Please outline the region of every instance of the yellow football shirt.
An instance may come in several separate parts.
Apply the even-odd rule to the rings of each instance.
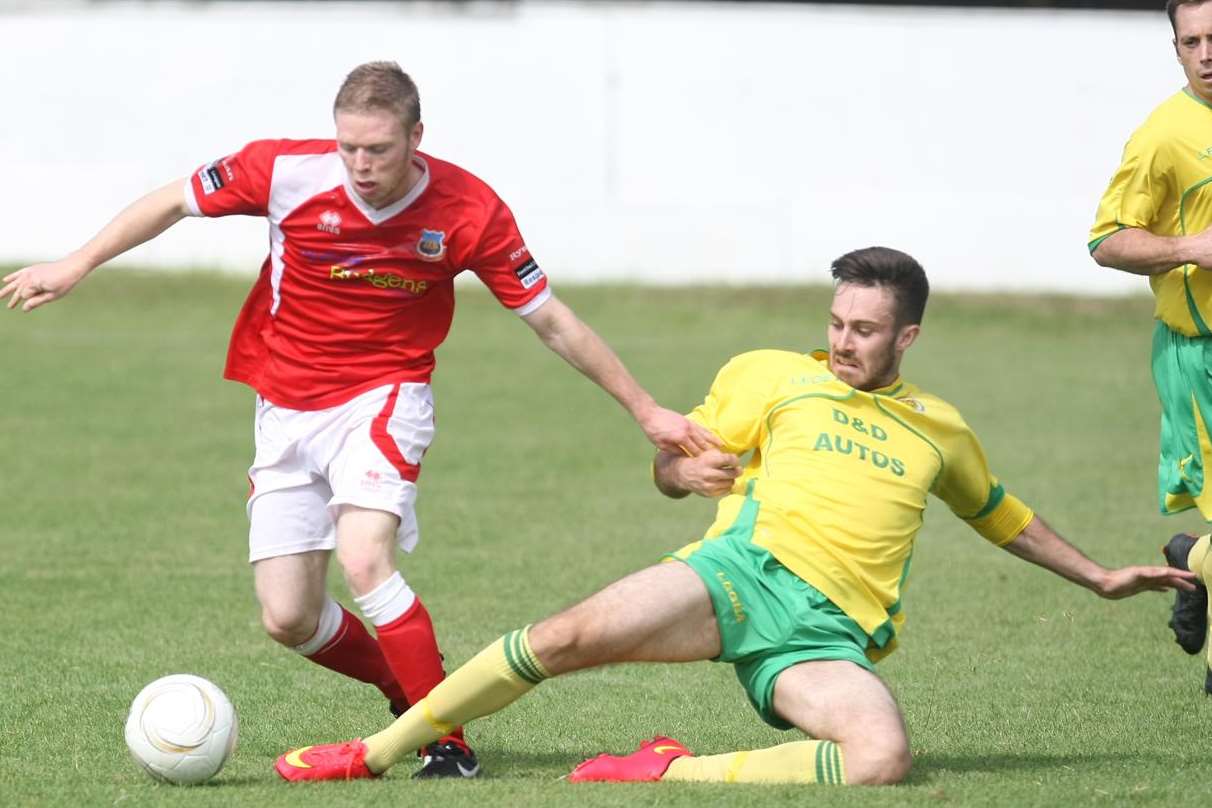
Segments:
[[[873,638],[868,653],[874,660],[891,652],[904,617],[900,599],[915,540],[922,523],[928,493],[934,493],[983,536],[999,546],[1010,542],[1029,524],[1034,512],[1004,489],[991,474],[977,438],[952,406],[898,379],[892,386],[871,392],[857,391],[830,373],[825,352],[808,355],[764,349],[735,357],[719,372],[704,402],[688,416],[719,436],[726,452],[752,454],[729,494],[722,498],[706,539],[722,534],[736,519],[748,496],[759,502],[752,540],[769,551],[786,567],[830,598]]]
[[[1184,88],[1157,107],[1126,144],[1120,166],[1100,202],[1088,245],[1091,252],[1106,238],[1124,228],[1140,228],[1159,236],[1175,236],[1199,233],[1212,223],[1212,121],[1212,107]],[[1156,298],[1155,317],[1185,336],[1212,335],[1212,267],[1201,268],[1188,264],[1149,277]]]

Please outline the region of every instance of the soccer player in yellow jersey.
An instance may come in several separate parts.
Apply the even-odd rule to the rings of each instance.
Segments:
[[[850,253],[836,260],[827,353],[753,352],[737,356],[720,371],[705,400],[689,417],[717,435],[723,447],[692,456],[660,452],[654,464],[655,485],[671,498],[693,493],[720,498],[717,518],[704,537],[645,570],[629,575],[560,614],[501,637],[452,674],[385,730],[360,741],[298,748],[279,758],[275,768],[288,781],[374,777],[454,726],[497,711],[552,676],[612,662],[717,660],[731,663],[759,716],[774,727],[800,729],[809,739],[758,750],[696,756],[672,738],[657,737],[629,756],[600,755],[579,765],[569,781],[680,781],[887,784],[903,780],[912,764],[903,719],[891,693],[874,671],[874,662],[893,651],[904,616],[899,597],[930,492],[993,544],[1110,599],[1149,590],[1193,587],[1191,573],[1164,566],[1105,569],[1060,537],[990,473],[979,441],[953,407],[900,378],[901,357],[917,338],[929,288],[925,274],[914,258],[879,246]]]
[[[1167,515],[1197,507],[1205,519],[1212,520],[1212,487],[1205,480],[1212,468],[1212,441],[1209,437],[1212,410],[1212,270],[1212,0],[1168,0],[1167,11],[1174,34],[1174,46],[1187,80],[1186,86],[1160,104],[1128,140],[1121,163],[1101,201],[1088,244],[1094,259],[1101,265],[1148,277],[1156,298],[1151,370],[1162,406],[1158,478],[1160,510]],[[1174,536],[1164,549],[1167,560],[1177,568],[1194,570],[1202,582],[1194,592],[1178,592],[1170,625],[1181,648],[1194,655],[1204,646],[1210,615],[1206,585],[1212,578],[1209,536],[1196,537],[1184,533]],[[1210,646],[1205,690],[1212,694],[1212,650]]]

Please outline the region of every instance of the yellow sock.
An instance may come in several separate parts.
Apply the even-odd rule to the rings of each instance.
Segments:
[[[436,686],[426,697],[413,706],[383,731],[364,739],[367,749],[365,761],[369,769],[380,773],[422,747],[450,733],[452,729],[473,719],[493,713],[507,706],[550,676],[529,647],[528,626],[505,635],[486,648]]]
[[[1209,551],[1212,534],[1208,534],[1200,537],[1192,547],[1187,558],[1188,569],[1195,573],[1200,580],[1207,586],[1212,579],[1212,566],[1209,562]]]
[[[1210,542],[1212,542],[1212,534],[1200,537],[1190,551],[1187,559],[1188,567],[1207,587],[1212,581],[1212,552],[1210,552]],[[1207,646],[1206,656],[1209,673],[1205,688],[1212,684],[1212,641]],[[1208,617],[1209,625],[1212,626],[1212,599],[1210,597],[1208,607]],[[1212,688],[1207,691],[1212,694]]]
[[[699,757],[679,757],[672,762],[662,780],[739,783],[804,783],[845,784],[842,753],[839,747],[832,741],[810,740],[784,744],[770,748]]]

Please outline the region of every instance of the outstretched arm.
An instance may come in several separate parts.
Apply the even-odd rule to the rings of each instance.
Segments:
[[[1212,270],[1212,228],[1187,236],[1159,236],[1141,228],[1130,227],[1111,234],[1100,243],[1091,255],[1099,265],[1139,275],[1151,275],[1161,273],[1186,264],[1192,264]]]
[[[635,419],[650,441],[661,450],[697,454],[718,444],[718,440],[708,431],[677,413],[659,406],[649,393],[638,384],[608,345],[564,304],[553,296],[524,318],[545,345],[615,398]]]
[[[134,247],[155,237],[187,215],[184,191],[185,180],[176,180],[139,199],[123,210],[95,236],[78,249],[60,260],[28,266],[5,276],[0,291],[0,300],[9,297],[7,307],[11,309],[20,305],[23,311],[29,311],[64,296],[93,269]]]
[[[1195,589],[1194,574],[1166,566],[1132,566],[1115,569],[1107,569],[1089,558],[1054,531],[1040,517],[1035,516],[1023,531],[1013,541],[1003,546],[1010,553],[1047,569],[1108,599],[1120,599],[1146,591],[1164,591],[1170,589]]]

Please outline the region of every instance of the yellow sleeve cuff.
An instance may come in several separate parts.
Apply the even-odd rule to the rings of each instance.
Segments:
[[[990,512],[964,520],[986,540],[1000,547],[1010,543],[1024,530],[1034,517],[1034,513],[1032,509],[1016,497],[1007,492]]]

